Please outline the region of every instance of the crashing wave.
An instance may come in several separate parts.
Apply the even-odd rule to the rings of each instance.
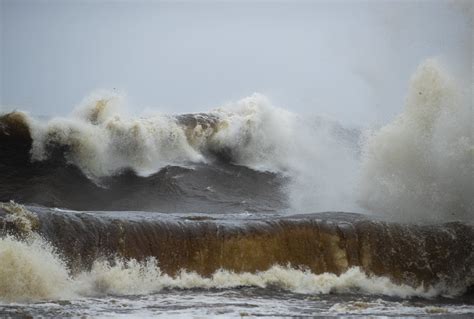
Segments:
[[[472,101],[464,97],[460,88],[433,59],[419,66],[411,82],[405,111],[391,123],[360,139],[360,131],[320,118],[302,117],[272,105],[266,97],[257,94],[206,113],[174,115],[153,114],[145,117],[128,116],[124,113],[121,97],[110,93],[91,96],[67,118],[55,118],[48,121],[38,120],[20,112],[0,116],[0,173],[6,178],[0,189],[0,199],[79,209],[127,209],[173,211],[190,211],[192,206],[197,211],[283,211],[288,208],[299,211],[365,211],[399,220],[431,222],[451,220],[471,221],[474,210],[474,149],[472,125]]]
[[[166,288],[233,288],[241,286],[269,287],[273,286],[299,293],[341,293],[359,291],[369,294],[380,294],[403,297],[416,296],[426,297],[463,294],[474,285],[474,227],[460,223],[450,223],[424,226],[386,222],[356,214],[332,213],[285,216],[235,215],[168,214],[133,212],[78,212],[35,207],[23,207],[10,202],[0,210],[0,299],[16,299],[20,298],[43,299],[96,294],[138,294],[154,292]],[[36,221],[35,229],[26,234],[21,224],[11,220],[9,209],[19,207]]]

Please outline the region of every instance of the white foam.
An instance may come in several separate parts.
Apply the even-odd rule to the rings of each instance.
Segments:
[[[339,124],[319,117],[304,118],[283,109],[274,107],[264,95],[255,94],[250,97],[217,110],[217,114],[227,123],[226,130],[220,130],[212,140],[236,151],[238,164],[242,164],[258,170],[277,172],[285,174],[290,177],[290,183],[286,189],[288,194],[291,209],[299,211],[356,210],[354,203],[354,192],[353,188],[357,174],[357,158],[354,147],[336,135],[334,130]]]
[[[71,297],[71,282],[67,269],[62,261],[51,246],[38,237],[34,236],[24,241],[18,241],[11,237],[0,238],[0,299],[5,301],[30,301],[46,299],[55,299]]]
[[[157,115],[147,118],[131,118],[119,112],[116,104],[121,103],[119,96],[107,96],[96,100],[86,101],[86,105],[81,106],[68,118],[55,118],[46,123],[35,123],[32,134],[33,138],[32,156],[33,160],[43,160],[48,158],[47,147],[51,142],[71,148],[67,155],[68,161],[79,167],[88,176],[94,178],[112,175],[125,168],[129,168],[144,176],[157,171],[168,164],[178,165],[183,162],[192,161],[198,162],[202,160],[202,155],[190,146],[183,131],[172,118],[164,115]]]
[[[38,227],[38,220],[37,216],[29,211],[22,205],[18,204],[13,201],[8,202],[10,203],[0,203],[0,207],[6,214],[4,221],[6,222],[13,223],[18,230],[22,233],[27,234],[31,234],[34,229]]]
[[[288,153],[291,151],[296,129],[295,115],[287,111],[272,106],[265,96],[257,94],[209,112],[208,116],[219,118],[219,126],[205,129],[200,125],[196,126],[192,132],[187,132],[185,127],[178,125],[174,117],[159,114],[149,115],[145,117],[129,117],[122,112],[124,102],[121,96],[106,92],[94,94],[88,98],[67,118],[55,118],[45,123],[33,122],[33,148],[32,153],[34,161],[48,159],[47,146],[53,143],[69,147],[68,160],[79,167],[90,176],[98,177],[111,175],[124,168],[131,168],[143,174],[157,171],[164,166],[170,164],[179,165],[188,162],[199,162],[205,160],[202,152],[210,148],[225,148],[233,150],[234,163],[266,171],[283,171],[288,169]]]
[[[341,303],[336,303],[327,310],[328,315],[340,314],[367,315],[378,315],[376,316],[391,314],[391,315],[395,314],[404,316],[419,316],[424,317],[455,315],[472,314],[474,310],[474,307],[469,305],[455,306],[443,305],[439,306],[421,305],[415,305],[408,302],[396,302],[379,299],[367,302],[361,301],[353,301]]]
[[[398,285],[391,282],[388,278],[380,277],[369,277],[358,268],[352,268],[339,276],[330,273],[326,273],[317,275],[310,272],[276,265],[265,271],[253,273],[237,273],[226,270],[218,270],[208,278],[199,275],[193,272],[181,271],[174,277],[163,274],[155,260],[151,259],[141,264],[134,260],[126,262],[117,260],[114,266],[104,262],[95,263],[91,272],[86,274],[82,274],[76,279],[87,287],[86,292],[99,292],[117,295],[126,294],[142,294],[159,291],[165,288],[179,288],[183,289],[198,288],[211,288],[226,289],[244,286],[265,288],[269,286],[276,287],[297,293],[310,294],[322,294],[347,292],[358,290],[368,294],[379,294],[404,297],[415,296],[431,297],[440,292],[434,289],[415,288],[405,285]]]

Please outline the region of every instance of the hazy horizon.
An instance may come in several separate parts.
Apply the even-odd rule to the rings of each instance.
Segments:
[[[410,77],[418,65],[430,57],[438,57],[458,76],[468,78],[472,64],[472,4],[461,1],[405,1],[267,2],[249,3],[225,2],[95,1],[19,1],[1,0],[1,68],[0,105],[4,111],[18,109],[45,116],[66,115],[89,94],[97,89],[114,90],[126,96],[131,111],[139,113],[148,107],[166,113],[180,113],[205,111],[259,92],[269,97],[273,104],[297,113],[321,114],[352,124],[365,125],[386,123],[402,110]]]

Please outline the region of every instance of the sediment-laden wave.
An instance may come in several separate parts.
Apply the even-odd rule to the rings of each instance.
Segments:
[[[190,288],[224,288],[243,286],[265,287],[271,285],[297,292],[316,293],[345,292],[357,289],[367,293],[406,296],[458,295],[474,284],[474,227],[458,223],[423,226],[390,223],[355,214],[333,213],[279,217],[275,216],[247,215],[158,214],[123,212],[76,212],[24,206],[11,203],[2,205],[0,212],[0,225],[4,232],[12,235],[0,239],[1,273],[0,295],[4,298],[53,298],[69,285],[76,285],[68,292],[91,294],[110,293],[129,294],[156,291],[167,287]]]

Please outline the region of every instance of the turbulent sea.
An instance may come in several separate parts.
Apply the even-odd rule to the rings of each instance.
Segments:
[[[348,127],[334,120],[316,116],[302,116],[271,105],[267,97],[257,94],[202,114],[128,114],[121,96],[103,91],[89,96],[68,117],[41,119],[20,111],[0,114],[0,316],[13,317],[161,317],[165,318],[210,317],[443,317],[472,318],[474,314],[474,150],[472,124],[472,101],[434,60],[427,60],[413,74],[404,110],[394,121],[379,129]]]

